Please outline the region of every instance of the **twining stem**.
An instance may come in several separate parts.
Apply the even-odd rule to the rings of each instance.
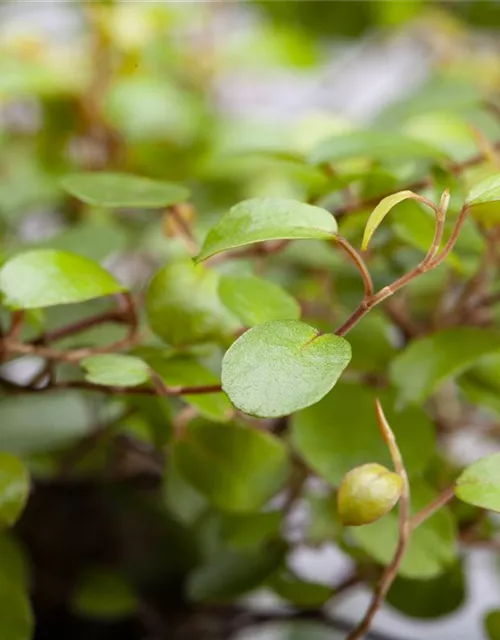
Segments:
[[[439,252],[443,234],[446,209],[448,202],[448,192],[445,190],[439,207],[434,206],[436,214],[436,226],[433,241],[425,257],[416,267],[373,295],[365,295],[357,309],[336,331],[336,335],[343,336],[354,327],[354,325],[374,307],[416,278],[426,272],[436,267],[448,256],[455,244],[461,228],[465,221],[468,211],[467,204],[462,208],[451,235],[443,249]]]
[[[372,296],[374,292],[374,288],[371,276],[367,267],[362,257],[359,253],[344,237],[339,234],[335,234],[333,238],[334,242],[338,243],[338,244],[351,259],[357,267],[363,280],[364,288],[364,295],[366,299]]]
[[[402,481],[402,489],[399,506],[399,534],[398,543],[392,561],[386,568],[378,584],[369,607],[360,623],[349,635],[347,640],[359,640],[367,634],[377,612],[383,603],[388,592],[397,575],[400,565],[408,546],[412,529],[411,522],[410,487],[403,459],[393,432],[384,414],[383,409],[378,399],[375,401],[377,421],[383,438],[388,447],[395,469]]]
[[[445,490],[424,508],[413,516],[411,520],[411,528],[414,529],[416,528],[433,515],[441,508],[451,501],[454,497],[455,493],[454,494],[455,489],[454,484]]]

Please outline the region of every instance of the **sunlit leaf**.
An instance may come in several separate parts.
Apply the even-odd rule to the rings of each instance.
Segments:
[[[242,335],[224,355],[222,370],[222,386],[235,406],[245,413],[261,417],[274,417],[286,415],[317,402],[333,387],[351,359],[351,350],[348,342],[342,338],[331,334],[322,334],[306,324],[296,321],[275,321],[254,327]]]
[[[286,239],[329,239],[337,230],[337,225],[332,215],[324,209],[290,199],[269,197],[252,199],[242,202],[230,209],[210,231],[196,260],[202,261],[215,254],[231,249],[262,241]]]
[[[366,224],[361,247],[364,252],[367,249],[372,236],[390,210],[399,203],[407,199],[415,199],[417,196],[412,191],[404,190],[386,197],[382,199],[372,212]]]
[[[7,306],[14,308],[28,309],[80,302],[121,292],[124,288],[115,278],[96,263],[79,255],[48,249],[41,249],[21,253],[7,261],[0,270],[0,291],[3,295]]]
[[[484,457],[470,465],[464,470],[457,480],[455,491],[456,496],[465,502],[482,508],[500,512],[500,453],[496,453],[491,455]]]

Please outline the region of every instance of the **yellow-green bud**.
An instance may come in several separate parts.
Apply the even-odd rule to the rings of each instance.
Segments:
[[[340,485],[337,497],[338,513],[343,524],[347,526],[357,526],[369,524],[379,519],[391,510],[399,500],[404,482],[398,474],[377,463],[369,463],[352,469],[345,475]]]

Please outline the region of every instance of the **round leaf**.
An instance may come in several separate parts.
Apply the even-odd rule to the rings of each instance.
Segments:
[[[328,395],[315,405],[292,416],[292,441],[295,448],[303,457],[307,464],[332,485],[337,486],[350,470],[366,463],[375,462],[391,467],[391,459],[386,445],[380,436],[374,406],[375,397],[379,397],[395,435],[404,459],[407,472],[412,475],[424,469],[435,448],[435,435],[433,425],[423,410],[416,407],[409,407],[400,413],[394,409],[394,394],[389,391],[375,393],[373,389],[356,384],[340,382]]]
[[[123,387],[132,387],[140,385],[148,381],[150,377],[148,367],[146,363],[140,359],[132,356],[120,354],[101,354],[90,356],[82,360],[81,365],[86,371],[85,379],[90,382],[96,384]]]
[[[297,320],[300,316],[300,307],[296,300],[280,287],[270,282],[251,276],[241,277],[223,276],[219,284],[219,294],[222,301],[229,310],[243,322],[245,326],[250,327],[270,321],[290,319]]]
[[[331,334],[324,334],[303,323],[296,321],[275,321],[254,327],[242,335],[225,354],[222,366],[222,387],[236,407],[247,414],[263,417],[275,417],[287,415],[317,402],[333,387],[351,359],[351,347],[345,339]]]
[[[177,346],[216,339],[222,334],[236,329],[238,324],[222,304],[217,293],[218,283],[218,276],[213,272],[189,262],[179,261],[164,267],[158,271],[150,282],[146,296],[146,310],[150,326],[157,335],[168,343]]]
[[[465,502],[476,506],[494,511],[500,512],[500,453],[496,453],[482,458],[465,469],[456,481],[455,493],[458,498]]]
[[[26,309],[46,307],[56,305],[80,302],[121,292],[125,289],[115,278],[96,263],[81,256],[61,251],[40,249],[19,254],[7,261],[0,270],[0,290],[5,298],[5,304],[12,308]]]
[[[192,422],[188,427],[186,439],[177,443],[174,449],[174,457],[176,466],[181,475],[196,489],[220,509],[243,512],[259,509],[278,491],[287,476],[288,466],[286,450],[280,440],[267,433],[239,425],[203,423]]]
[[[122,173],[96,173],[78,173],[65,176],[61,181],[61,185],[67,192],[86,203],[94,205],[112,208],[155,208],[168,206],[186,200],[189,196],[188,190],[178,185]]]
[[[290,199],[282,198],[257,198],[242,202],[230,209],[209,232],[200,253],[197,257],[196,261],[202,261],[213,255],[229,249],[235,248],[262,241],[285,239],[329,239],[337,230],[337,225],[335,220],[329,212],[321,208]]]
[[[456,535],[455,524],[449,508],[443,507],[412,532],[410,543],[399,569],[399,575],[410,579],[430,579],[440,574],[448,568],[456,559]],[[376,522],[365,526],[348,528],[349,534],[366,553],[376,561],[383,565],[389,564],[393,558],[398,539],[398,516],[396,512],[391,512]],[[416,513],[436,498],[436,493],[427,486],[421,482],[413,482],[411,487],[412,507],[412,513]]]
[[[20,515],[26,503],[29,492],[29,475],[23,463],[16,457],[8,453],[0,453],[0,526],[10,526],[14,524]]]

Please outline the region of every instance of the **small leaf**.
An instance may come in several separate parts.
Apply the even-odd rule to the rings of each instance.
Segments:
[[[246,512],[259,509],[279,490],[288,475],[288,463],[286,450],[281,441],[270,434],[248,427],[232,424],[217,424],[192,422],[188,427],[186,439],[176,443],[174,450],[174,458],[176,466],[181,475],[199,492],[219,508],[227,511]]]
[[[429,579],[439,575],[449,567],[456,559],[456,527],[451,513],[447,507],[443,507],[413,531],[408,548],[400,566],[399,575],[412,579]],[[371,524],[359,527],[347,528],[348,533],[364,551],[376,561],[383,565],[389,564],[393,558],[398,539],[398,515],[394,512],[390,512],[385,517]],[[412,513],[416,513],[436,498],[436,493],[423,483],[414,481],[411,487]]]
[[[337,224],[332,215],[324,209],[297,201],[284,198],[257,198],[242,202],[230,209],[209,232],[200,253],[196,258],[197,263],[223,251],[262,241],[285,239],[329,239],[337,230]]]
[[[399,133],[384,131],[359,131],[345,134],[333,136],[321,142],[313,152],[309,161],[314,164],[320,164],[326,162],[334,163],[349,159],[366,157],[375,160],[416,159],[414,158],[443,159],[447,156],[440,150],[432,146]]]
[[[188,578],[188,596],[195,601],[204,601],[217,602],[231,600],[258,587],[281,566],[284,560],[287,546],[281,541],[246,552],[231,550],[225,550],[197,569]]]
[[[500,640],[500,610],[492,610],[486,615],[485,620],[485,629],[488,636],[489,640]]]
[[[97,568],[88,570],[81,576],[71,600],[71,605],[74,612],[82,616],[98,619],[113,619],[131,616],[138,608],[138,600],[131,587],[122,576],[110,570]]]
[[[317,402],[333,387],[351,359],[350,345],[345,339],[331,334],[322,334],[306,324],[296,321],[275,321],[254,327],[242,335],[225,354],[222,365],[222,387],[236,407],[247,414],[263,417],[275,417],[286,415]]]
[[[14,585],[7,581],[0,580],[0,636],[6,640],[32,640],[34,631],[34,618],[30,603],[28,594],[22,586]]]
[[[404,190],[388,196],[382,199],[372,212],[366,224],[361,247],[364,252],[367,249],[372,236],[390,210],[402,201],[409,199],[414,199],[418,197],[412,191]]]
[[[425,580],[397,577],[388,594],[387,601],[390,605],[406,616],[419,619],[435,619],[449,614],[461,607],[466,597],[463,569],[461,563],[457,563],[448,570],[434,578]]]
[[[92,383],[101,385],[123,387],[132,387],[140,385],[148,381],[150,378],[148,367],[146,363],[140,359],[133,356],[118,354],[100,354],[87,357],[81,361],[81,365],[86,372],[85,379]]]
[[[191,356],[179,356],[167,358],[153,357],[145,358],[150,366],[159,374],[168,386],[199,386],[216,385],[220,383],[220,378]],[[233,413],[233,409],[225,393],[212,393],[210,394],[198,394],[184,395],[183,399],[189,404],[197,409],[202,416],[214,421],[226,421],[230,419]]]
[[[30,484],[28,472],[22,462],[16,457],[8,453],[0,453],[0,526],[11,526],[16,522],[25,506],[28,497]]]
[[[394,409],[394,393],[388,390],[376,393],[373,389],[357,384],[340,382],[326,397],[316,404],[292,416],[292,445],[308,465],[333,486],[337,486],[345,474],[355,467],[375,461],[389,467],[392,463],[387,447],[380,436],[374,409],[374,400],[377,395],[383,405],[403,456],[408,474],[413,476],[424,469],[435,449],[435,435],[433,425],[423,410],[418,407],[409,407],[399,412]]]
[[[300,307],[296,300],[280,287],[270,282],[251,276],[238,277],[232,276],[222,276],[219,285],[219,294],[222,301],[229,310],[243,322],[245,326],[250,327],[270,321],[277,320],[296,320],[300,318]]]
[[[305,608],[316,608],[321,607],[331,598],[334,593],[331,587],[319,583],[315,583],[302,580],[289,571],[286,570],[272,577],[267,583],[278,596],[298,607]]]
[[[455,495],[464,502],[489,510],[500,512],[500,453],[496,453],[480,459],[466,468],[461,474],[456,482]]]
[[[217,339],[221,335],[237,329],[239,325],[220,301],[218,294],[218,278],[217,274],[189,261],[178,261],[163,267],[154,276],[149,285],[146,296],[146,311],[151,328],[158,336],[171,345],[178,346]]]
[[[495,174],[476,184],[469,192],[466,199],[466,204],[475,220],[489,226],[498,224],[500,220],[500,174]]]
[[[428,337],[415,340],[399,355],[393,360],[390,370],[390,379],[399,391],[399,397],[402,403],[419,403],[426,399],[439,384],[449,378],[453,377],[469,368],[482,357],[491,352],[500,351],[500,334],[494,331],[467,327],[442,330]]]
[[[0,291],[5,297],[5,304],[11,308],[28,309],[80,302],[121,292],[125,289],[115,278],[96,263],[81,256],[61,251],[40,249],[21,253],[7,261],[0,270]]]
[[[186,200],[189,196],[188,190],[181,186],[174,184],[123,173],[95,173],[76,173],[65,176],[61,181],[62,188],[80,200],[88,204],[112,208],[154,208],[165,207]]]

